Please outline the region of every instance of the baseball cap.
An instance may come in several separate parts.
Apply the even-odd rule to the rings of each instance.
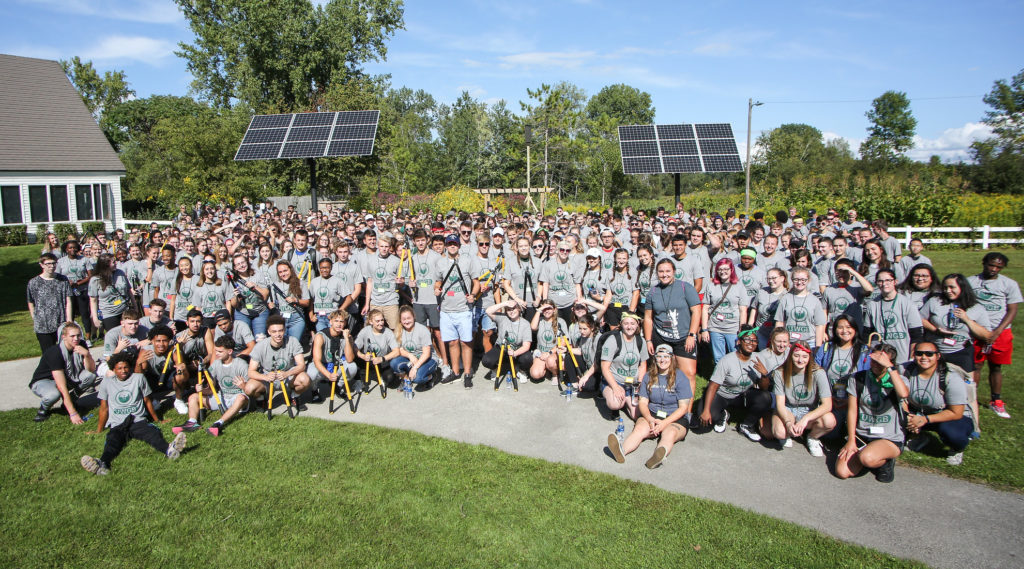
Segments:
[[[590,257],[599,258],[601,257],[601,253],[599,249],[595,247],[592,247],[586,250],[586,257]]]
[[[445,237],[445,245],[453,244],[457,245],[461,243],[459,238],[457,235],[451,234]]]
[[[223,319],[231,319],[231,313],[226,309],[221,309],[215,312],[214,318],[216,322]]]

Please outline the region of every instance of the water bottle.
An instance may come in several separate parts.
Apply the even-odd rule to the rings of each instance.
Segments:
[[[83,423],[88,422],[94,415],[94,413],[90,413],[83,417],[82,418]]]
[[[617,420],[617,424],[615,434],[621,446],[624,440],[624,431],[625,433],[624,423],[621,415]]]
[[[406,399],[411,399],[415,396],[412,388],[410,379],[406,378],[404,381],[403,388],[404,394]]]
[[[513,389],[513,385],[512,376],[511,372],[507,372],[506,375],[506,389]]]

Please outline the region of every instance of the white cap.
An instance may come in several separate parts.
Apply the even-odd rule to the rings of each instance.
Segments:
[[[598,248],[594,247],[590,247],[586,252],[586,257],[590,257],[599,258],[601,257],[601,252]]]

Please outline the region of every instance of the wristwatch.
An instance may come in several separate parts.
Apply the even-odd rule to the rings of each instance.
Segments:
[[[696,333],[691,332],[686,335],[689,337],[697,338],[696,337]]]

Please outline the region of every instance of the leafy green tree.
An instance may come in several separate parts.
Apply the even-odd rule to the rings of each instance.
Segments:
[[[165,95],[154,95],[143,99],[132,99],[115,106],[105,113],[104,120],[107,126],[107,133],[117,150],[123,150],[125,146],[149,134],[160,120],[202,115],[209,107],[189,97],[184,97]]]
[[[486,105],[474,99],[467,91],[463,91],[458,100],[451,105],[440,105],[438,113],[438,131],[440,147],[439,159],[443,169],[442,175],[447,176],[445,185],[449,187],[458,184],[463,184],[472,188],[480,187],[482,171],[482,156],[485,142],[486,114]]]
[[[381,122],[391,124],[390,136],[378,137],[377,152],[381,159],[382,190],[400,194],[436,192],[441,189],[439,181],[435,175],[437,167],[437,149],[433,139],[432,131],[436,123],[435,119],[437,107],[434,97],[422,90],[415,91],[406,87],[390,90],[385,94]]]
[[[1008,81],[1000,79],[995,82],[992,89],[982,100],[990,107],[982,120],[993,129],[993,137],[972,143],[972,152],[976,165],[969,167],[967,173],[972,187],[978,191],[989,192],[1024,193],[1024,68]]]
[[[90,61],[83,62],[77,55],[68,60],[61,60],[60,63],[64,71],[82,98],[86,106],[114,147],[118,147],[116,129],[107,117],[121,105],[135,95],[135,91],[130,88],[123,71],[106,71],[101,77]]]
[[[592,120],[602,115],[610,116],[616,121],[618,125],[650,124],[654,123],[655,112],[650,94],[625,84],[614,84],[603,88],[588,101],[586,108],[587,118]]]
[[[566,81],[555,85],[543,84],[537,89],[526,89],[531,103],[520,101],[521,109],[526,113],[525,122],[533,131],[533,148],[542,148],[541,155],[534,159],[534,163],[540,163],[543,183],[532,182],[533,187],[544,186],[555,188],[560,198],[568,192],[577,195],[580,188],[581,169],[577,167],[582,159],[584,150],[579,139],[585,125],[584,114],[586,99],[585,91]]]
[[[526,183],[525,134],[520,119],[513,114],[505,101],[501,100],[491,106],[487,111],[486,131],[489,135],[484,143],[483,156],[483,185],[489,187],[525,187]]]
[[[218,107],[226,107],[243,100],[258,112],[312,110],[324,104],[324,97],[333,83],[340,83],[361,75],[364,62],[386,59],[387,41],[396,30],[404,28],[402,0],[331,0],[324,5],[314,5],[308,0],[269,0],[258,2],[243,0],[174,0],[184,14],[195,37],[193,44],[180,43],[177,54],[185,59],[194,79],[192,87],[200,97]]]
[[[860,148],[860,154],[865,160],[890,164],[905,160],[904,153],[913,147],[913,137],[916,131],[917,121],[913,116],[910,107],[910,101],[905,92],[888,91],[872,101],[872,108],[865,114],[871,123],[867,130],[869,135]]]

